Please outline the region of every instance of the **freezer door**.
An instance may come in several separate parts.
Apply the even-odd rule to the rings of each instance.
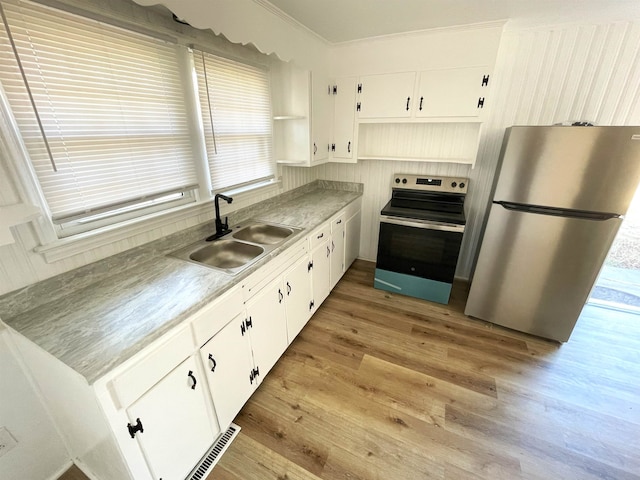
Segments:
[[[497,204],[493,203],[466,307],[465,314],[517,330],[562,342],[567,341],[586,301],[622,220],[618,217],[599,221],[537,214],[508,210]]]
[[[503,147],[499,177],[494,196],[495,200],[579,210],[625,214],[640,179],[640,127],[528,127],[515,126],[507,130]]]

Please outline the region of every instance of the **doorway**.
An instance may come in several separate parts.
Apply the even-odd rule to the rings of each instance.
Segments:
[[[626,311],[640,315],[640,186],[636,192],[625,218],[604,264],[601,272],[588,302],[596,305]]]

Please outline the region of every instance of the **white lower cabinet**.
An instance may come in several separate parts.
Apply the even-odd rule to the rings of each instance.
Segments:
[[[341,214],[332,220],[331,230],[330,259],[330,289],[333,289],[344,273],[345,269],[345,219],[344,214]]]
[[[283,275],[284,289],[286,293],[285,300],[288,340],[290,344],[306,324],[310,318],[312,309],[311,302],[312,298],[311,285],[311,270],[308,256],[304,255]]]
[[[281,277],[278,277],[256,294],[247,304],[246,311],[248,316],[247,329],[250,333],[250,339],[253,355],[255,376],[260,380],[267,374],[288,346],[286,321],[284,300],[285,294],[283,290]]]
[[[245,322],[246,316],[243,311],[221,330],[199,350],[205,370],[205,375],[214,404],[219,424],[223,428],[227,427],[254,391],[255,385],[253,379],[253,359]]]
[[[313,295],[312,297],[313,307],[312,314],[319,307],[329,294],[331,289],[331,258],[330,235],[326,235],[323,241],[317,244],[311,252],[312,276],[312,289]]]
[[[161,479],[184,479],[211,445],[220,431],[208,421],[206,384],[200,376],[195,357],[189,357],[129,407],[125,410],[130,421],[128,426],[130,435],[138,441],[154,478]]]
[[[358,256],[360,247],[361,219],[361,211],[359,207],[355,212],[349,212],[345,224],[345,252],[344,267],[345,271],[348,269]]]

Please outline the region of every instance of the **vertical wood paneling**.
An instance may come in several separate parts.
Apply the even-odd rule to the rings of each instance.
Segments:
[[[470,192],[467,199],[468,221],[458,272],[463,277],[471,273],[484,224],[497,162],[505,127],[513,125],[548,125],[568,121],[590,121],[600,125],[640,125],[640,21],[602,24],[550,26],[523,30],[506,30],[502,38],[494,75],[496,82],[491,93],[495,103],[482,134],[476,167],[471,172]]]

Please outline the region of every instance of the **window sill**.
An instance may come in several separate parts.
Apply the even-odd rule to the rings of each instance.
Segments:
[[[48,244],[36,247],[34,251],[42,255],[47,263],[51,263],[98,248],[107,246],[119,241],[126,240],[137,235],[148,233],[153,230],[164,227],[174,223],[207,214],[214,219],[212,201],[205,201],[173,208],[169,210],[152,214],[115,225],[105,227],[54,241]],[[138,243],[142,244],[160,238],[165,234],[161,234],[156,237],[148,237]],[[129,248],[136,246],[132,244]]]
[[[213,223],[214,215],[213,198],[141,217],[117,224],[82,233],[69,237],[55,240],[48,244],[36,247],[34,251],[42,255],[47,263],[52,263],[95,249],[111,245],[116,242],[130,239],[135,236],[146,234],[156,229],[165,227],[178,222],[195,218],[199,216],[205,216]],[[242,201],[234,204],[241,208],[260,200],[259,196],[266,195],[272,196],[271,192],[280,189],[282,181],[278,180],[265,185],[255,186],[253,188],[234,191],[233,195]],[[168,233],[163,233],[155,235],[151,235],[122,249],[115,253],[161,238]],[[202,223],[205,219],[195,223]]]

